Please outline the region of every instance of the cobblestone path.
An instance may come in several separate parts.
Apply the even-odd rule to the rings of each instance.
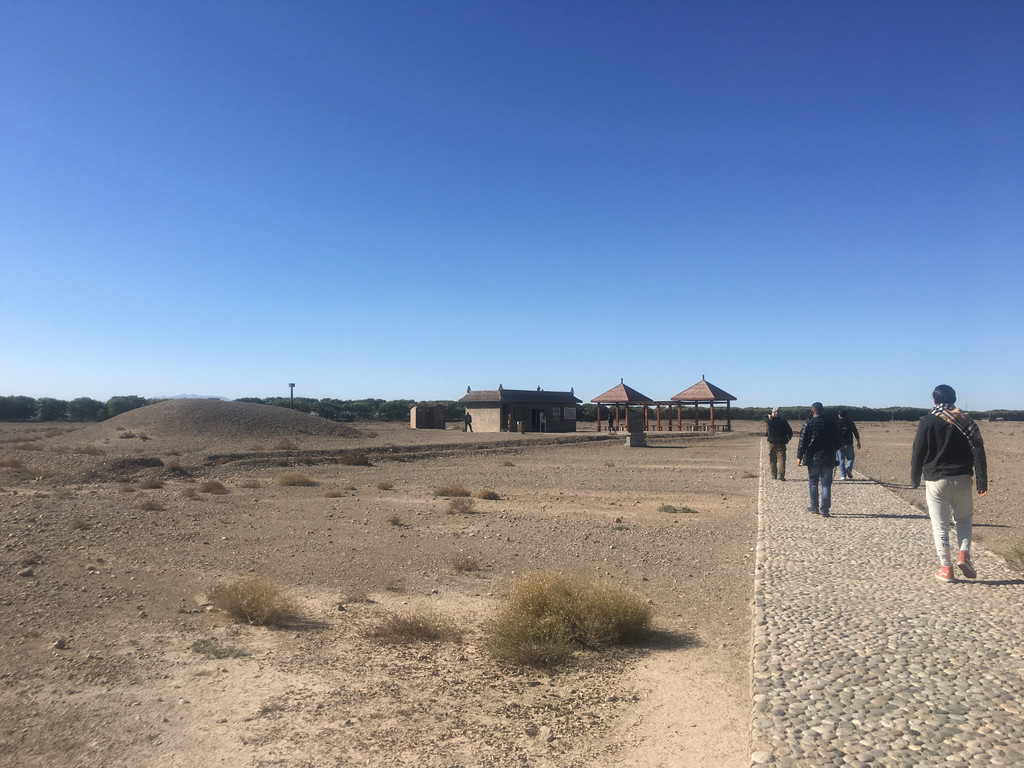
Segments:
[[[796,466],[792,450],[787,483],[772,479],[762,450],[754,617],[752,765],[793,766],[876,766],[970,768],[977,766],[1024,766],[1024,579],[977,543],[972,551],[979,578],[946,585],[933,578],[937,565],[927,515],[858,473],[853,481],[834,481],[832,519],[810,514],[806,470]],[[974,534],[984,536],[984,502],[976,505]]]

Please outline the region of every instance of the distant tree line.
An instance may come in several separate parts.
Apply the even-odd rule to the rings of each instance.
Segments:
[[[101,421],[131,410],[161,401],[133,395],[113,396],[105,402],[83,397],[68,401],[48,397],[0,396],[0,421],[30,420],[45,421]],[[371,420],[376,421],[408,421],[410,410],[418,401],[406,399],[389,400],[373,398],[353,400],[275,397],[268,398],[244,397],[235,401],[290,408],[334,421]],[[826,411],[834,416],[838,410],[845,409],[853,421],[917,421],[928,409],[907,407],[871,408],[858,406],[826,405]],[[993,410],[985,412],[971,412],[976,420],[1024,421],[1024,410]],[[732,407],[728,415],[734,420],[765,420],[770,410],[766,407]],[[789,420],[799,422],[809,418],[809,406],[784,406],[779,409],[780,415]],[[465,413],[464,406],[455,401],[430,401],[444,406],[447,421],[461,421]],[[577,407],[577,420],[593,423],[598,417],[596,404],[586,403]],[[683,421],[693,421],[695,411],[691,405],[682,408]],[[676,407],[663,406],[663,418],[676,418]],[[715,409],[716,420],[725,420],[727,408],[718,405]],[[710,409],[701,406],[698,413],[701,421],[710,420]],[[608,408],[601,408],[601,419],[607,418]]]

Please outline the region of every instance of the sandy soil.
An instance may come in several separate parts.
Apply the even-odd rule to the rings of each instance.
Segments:
[[[750,622],[761,425],[737,423],[734,433],[714,436],[667,432],[651,437],[649,449],[626,448],[622,438],[585,432],[567,436],[414,431],[403,425],[336,425],[279,408],[211,401],[168,401],[93,426],[0,424],[0,762],[27,766],[609,766],[747,765],[749,761]],[[644,646],[581,655],[554,671],[496,665],[483,648],[488,622],[517,575],[542,568],[601,578],[641,593],[655,605],[657,632]],[[299,602],[302,620],[277,630],[236,623],[207,605],[206,592],[216,581],[266,573]],[[978,513],[994,526],[984,545],[1020,541],[1022,521],[1007,499],[1020,480],[1008,473],[1022,442],[1014,425],[999,425],[1000,438],[986,429],[994,486]],[[431,608],[463,631],[462,642],[395,646],[367,640],[365,629],[389,614]],[[857,470],[898,473],[908,426],[865,425]],[[451,484],[498,492],[499,501],[476,500],[474,514],[452,515],[433,489]],[[313,487],[282,487],[276,480],[287,471],[300,471],[319,482]],[[336,457],[353,448],[368,451],[373,466],[345,466]],[[480,569],[460,572],[453,566],[458,556],[476,558]],[[235,650],[246,655],[212,659],[196,648]],[[664,504],[695,509],[696,514],[669,514],[658,509]],[[227,493],[200,492],[207,480],[220,480]]]

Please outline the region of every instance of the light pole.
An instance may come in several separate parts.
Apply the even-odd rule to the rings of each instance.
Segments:
[[[290,393],[290,407],[294,410],[294,391],[295,383],[289,383]]]

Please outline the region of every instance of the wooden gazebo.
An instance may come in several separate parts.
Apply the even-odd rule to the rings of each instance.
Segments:
[[[627,430],[629,426],[629,406],[642,406],[644,410],[644,424],[646,428],[646,418],[647,408],[655,401],[625,384],[620,377],[620,384],[590,400],[598,406],[597,430],[601,432],[602,424],[600,409],[602,405],[610,408],[614,407],[614,422],[616,431],[620,430],[620,406],[624,407],[625,418],[624,422]]]
[[[725,403],[726,409],[726,425],[723,431],[731,431],[731,415],[730,410],[731,402],[737,398],[720,388],[706,381],[703,375],[701,381],[672,397],[671,401],[679,406],[691,404],[694,408],[694,430],[700,430],[699,409],[701,405],[706,404],[710,407],[710,430],[715,432],[715,404]]]

